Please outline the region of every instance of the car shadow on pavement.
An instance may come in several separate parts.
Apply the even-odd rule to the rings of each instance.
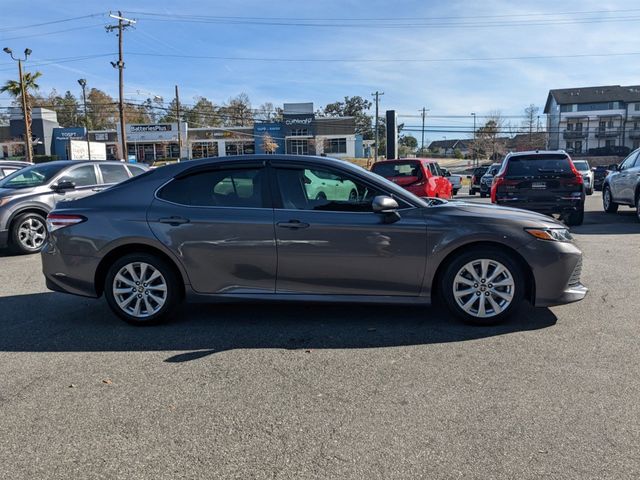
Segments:
[[[527,304],[506,324],[488,327],[474,327],[461,323],[440,307],[282,303],[250,303],[187,305],[179,309],[170,323],[151,327],[133,327],[121,321],[111,313],[103,300],[86,299],[54,293],[43,293],[29,295],[0,297],[0,352],[39,352],[180,351],[164,360],[168,362],[186,362],[216,353],[237,349],[282,349],[293,350],[377,348],[465,341],[551,327],[558,320],[549,309],[536,309]]]
[[[637,219],[635,210],[632,210],[625,207],[620,207],[620,211],[615,214],[610,214],[603,212],[585,212],[585,217],[583,225],[571,227],[571,231],[577,234],[588,235],[609,235],[636,234],[640,233],[640,223]]]

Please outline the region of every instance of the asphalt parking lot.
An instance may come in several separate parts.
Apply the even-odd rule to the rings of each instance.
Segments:
[[[585,225],[572,229],[585,255],[583,281],[591,290],[584,302],[550,309],[523,308],[516,320],[499,327],[474,328],[458,323],[439,308],[294,305],[216,305],[183,307],[176,322],[153,328],[132,328],[111,315],[104,302],[47,292],[37,256],[0,256],[0,457],[2,478],[231,478],[246,479],[355,478],[630,479],[640,477],[640,352],[638,339],[640,267],[640,228],[631,209],[622,206],[619,215],[602,214],[600,193],[588,198]]]

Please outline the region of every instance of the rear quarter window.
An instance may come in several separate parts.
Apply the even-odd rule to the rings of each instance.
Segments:
[[[373,166],[372,172],[384,177],[421,177],[421,170],[418,162],[399,162],[397,163],[380,163]]]

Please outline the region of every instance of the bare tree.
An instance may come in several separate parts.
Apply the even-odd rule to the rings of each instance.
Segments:
[[[262,137],[262,147],[265,153],[270,154],[274,154],[278,148],[278,144],[268,132],[265,132]]]

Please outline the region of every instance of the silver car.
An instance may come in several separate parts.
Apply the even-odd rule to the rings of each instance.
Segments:
[[[587,160],[573,160],[573,164],[583,177],[584,186],[586,195],[592,195],[594,191],[594,173],[589,164]]]
[[[0,248],[9,247],[19,253],[37,253],[45,242],[47,233],[45,218],[60,200],[76,200],[93,194],[117,183],[147,171],[147,166],[132,165],[119,162],[95,161],[55,161],[25,167],[17,170],[0,180]]]
[[[197,301],[270,300],[427,304],[440,297],[454,314],[471,323],[486,324],[499,322],[515,312],[524,299],[540,307],[580,301],[588,291],[580,282],[582,255],[565,226],[548,217],[525,211],[480,204],[421,199],[381,177],[349,163],[324,157],[253,155],[184,162],[157,169],[92,196],[72,202],[61,202],[48,218],[50,237],[41,254],[47,285],[52,290],[91,297],[104,295],[113,312],[132,324],[151,324],[170,318],[182,299]],[[354,184],[356,195],[347,189],[332,198],[317,198],[306,189],[308,174]]]

